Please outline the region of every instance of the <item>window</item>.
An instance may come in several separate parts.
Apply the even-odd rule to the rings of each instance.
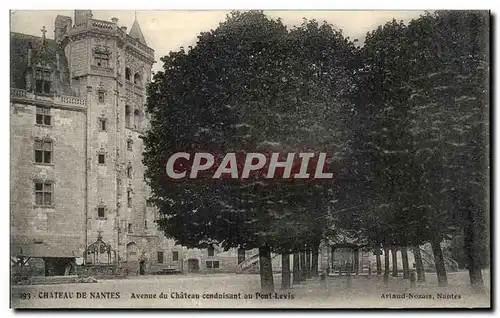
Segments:
[[[243,263],[241,262],[245,261],[246,256],[246,252],[244,248],[239,248],[238,251],[238,264]]]
[[[35,73],[35,92],[39,94],[50,94],[51,88],[51,75],[50,71],[46,70],[36,70]]]
[[[158,251],[157,254],[157,263],[159,264],[163,264],[164,260],[164,252],[160,251]]]
[[[139,85],[141,85],[141,75],[140,77],[139,73],[135,73],[134,78],[134,84]]]
[[[132,178],[132,167],[130,166],[128,166],[126,172],[127,170],[127,178]]]
[[[51,183],[43,182],[36,182],[35,185],[35,202],[37,206],[48,206],[53,205],[53,196],[52,194],[53,190],[53,186]]]
[[[141,118],[140,113],[138,109],[135,109],[134,114],[134,128],[139,129],[140,125]]]
[[[126,67],[125,72],[125,79],[128,81],[132,80],[131,79],[131,72],[129,67]]]
[[[208,255],[209,257],[213,257],[214,255],[214,247],[212,246],[211,245],[208,249]]]
[[[98,207],[98,217],[100,218],[104,218],[105,216],[105,208],[103,207]]]
[[[37,105],[36,110],[36,124],[39,125],[44,125],[49,126],[51,125],[51,121],[50,108],[42,107],[38,107]]]
[[[100,119],[99,120],[99,125],[100,131],[106,131],[106,126],[107,120],[102,118]]]
[[[179,259],[179,252],[177,251],[173,251],[172,254],[172,261],[178,261]]]
[[[102,56],[97,56],[95,57],[95,61],[96,65],[102,67],[109,68],[109,58],[107,56],[101,55]]]
[[[95,64],[100,67],[109,68],[109,64],[110,58],[111,53],[108,47],[105,47],[99,46],[95,48],[94,47],[93,53],[94,51],[94,56]]]
[[[147,229],[148,228],[146,219],[144,222],[144,228]]]
[[[35,162],[37,163],[41,163],[48,164],[52,163],[52,141],[48,140],[35,140],[34,146],[35,148]]]
[[[125,123],[127,127],[130,127],[131,123],[130,120],[131,122],[131,113],[130,106],[128,105],[126,105],[125,110]]]
[[[98,163],[101,164],[105,164],[105,155],[103,154],[98,154]]]
[[[130,152],[131,151],[133,150],[132,145],[133,145],[133,141],[130,139],[128,140],[127,141],[127,148]]]
[[[128,225],[128,233],[133,233],[133,227],[132,229],[133,225],[134,224],[130,223]]]
[[[104,99],[105,94],[104,90],[99,90],[98,93],[98,99],[99,103],[104,103],[105,99],[105,97]]]
[[[206,268],[209,269],[213,269],[211,268],[215,269],[219,268],[219,261],[206,261]]]
[[[132,195],[131,190],[128,190],[127,193],[127,204],[128,208],[131,208],[132,206]]]

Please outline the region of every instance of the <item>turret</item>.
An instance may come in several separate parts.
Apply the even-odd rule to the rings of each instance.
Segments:
[[[139,24],[137,18],[135,18],[129,34],[131,37],[137,40],[142,44],[147,45],[143,34]]]

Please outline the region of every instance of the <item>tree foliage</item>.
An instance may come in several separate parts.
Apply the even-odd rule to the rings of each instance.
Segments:
[[[218,154],[242,151],[282,152],[299,152],[307,149],[329,153],[328,171],[334,171],[344,163],[353,107],[347,97],[353,88],[349,65],[356,50],[354,44],[329,25],[305,20],[302,25],[289,30],[280,21],[267,18],[262,12],[252,11],[245,13],[233,12],[217,29],[200,34],[196,46],[174,52],[163,58],[164,70],[156,74],[149,88],[148,110],[152,116],[152,127],[145,137],[144,163],[147,167],[146,176],[153,191],[153,199],[164,217],[159,222],[160,227],[178,243],[190,247],[204,247],[212,243],[220,244],[226,248],[238,246],[252,248],[265,244],[277,249],[298,249],[304,246],[312,233],[322,233],[328,197],[332,197],[334,184],[262,183],[255,177],[245,182],[230,179],[193,182],[172,182],[165,177],[165,158],[177,151],[192,153],[198,150]]]
[[[488,19],[486,13],[470,11],[439,11],[421,16],[407,24],[393,20],[366,35],[364,46],[360,48],[329,24],[306,20],[299,26],[289,29],[279,20],[271,20],[260,11],[232,12],[215,30],[200,34],[195,46],[173,52],[162,58],[164,69],[156,74],[148,90],[148,111],[151,115],[151,128],[144,137],[146,176],[153,192],[152,199],[162,214],[159,226],[178,243],[190,247],[203,247],[220,243],[224,248],[236,247],[253,248],[265,245],[278,252],[302,251],[306,245],[314,245],[326,235],[335,236],[335,230],[342,229],[377,246],[417,246],[431,241],[440,252],[439,241],[461,232],[466,238],[464,247],[470,267],[477,268],[486,264],[488,208],[488,64],[487,37]],[[204,151],[221,156],[229,152],[297,152],[308,150],[328,152],[327,170],[335,173],[335,181],[327,183],[273,183],[254,175],[245,182],[230,179],[174,182],[165,176],[165,161],[172,153]]]

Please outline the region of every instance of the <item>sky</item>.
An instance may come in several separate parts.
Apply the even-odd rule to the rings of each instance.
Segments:
[[[147,11],[113,10],[114,11],[93,10],[93,18],[101,20],[110,21],[114,17],[118,18],[118,26],[126,26],[130,29],[136,15],[148,45],[155,50],[155,58],[157,62],[161,57],[166,55],[171,51],[177,50],[182,46],[187,47],[195,44],[199,33],[205,31],[216,28],[220,22],[224,21],[229,11],[165,11],[161,10]],[[423,11],[264,11],[271,18],[281,18],[284,24],[290,27],[301,24],[303,18],[326,21],[343,30],[344,35],[362,42],[366,33],[394,18],[407,22],[425,12]],[[30,11],[22,10],[14,10],[11,14],[11,31],[40,36],[43,25],[47,29],[46,37],[54,38],[54,20],[57,15],[65,15],[74,18],[74,10],[51,11],[45,10]],[[162,69],[160,63],[154,63],[153,72]]]

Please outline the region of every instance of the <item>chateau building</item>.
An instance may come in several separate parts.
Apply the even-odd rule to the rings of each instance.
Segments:
[[[17,264],[41,265],[47,275],[67,275],[79,264],[125,263],[130,273],[152,273],[169,266],[181,271],[234,271],[237,264],[245,259],[245,251],[223,251],[216,248],[205,250],[190,250],[177,246],[156,228],[157,211],[148,202],[149,190],[144,178],[144,167],[142,163],[143,142],[140,136],[149,126],[148,114],[145,110],[146,86],[151,78],[151,68],[155,61],[154,50],[147,44],[137,18],[128,33],[127,27],[118,25],[118,18],[107,21],[93,19],[92,10],[74,10],[74,18],[58,15],[54,20],[54,39],[47,38],[44,26],[39,37],[11,32],[11,100],[10,115],[11,147],[11,260]],[[102,246],[106,248],[94,249],[92,255],[89,247]]]

